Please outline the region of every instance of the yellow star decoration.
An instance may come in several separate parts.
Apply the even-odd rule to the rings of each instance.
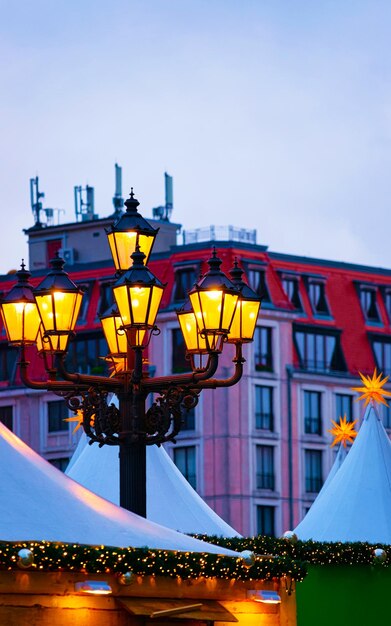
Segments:
[[[354,428],[354,427],[358,420],[348,423],[346,413],[344,417],[339,419],[339,425],[332,419],[333,428],[328,430],[334,437],[331,447],[332,447],[341,442],[346,449],[346,442],[353,443],[354,439],[357,435],[357,433]]]
[[[391,392],[384,390],[383,386],[388,382],[389,375],[382,379],[382,372],[378,376],[376,368],[371,379],[369,375],[364,375],[359,372],[364,387],[352,387],[352,390],[357,391],[362,394],[357,400],[365,400],[365,407],[371,402],[381,403],[387,406],[389,406],[384,397],[385,396],[391,397]]]
[[[83,419],[83,411],[80,409],[76,411],[76,415],[72,417],[66,418],[65,417],[64,421],[69,422],[77,422],[77,423],[72,433],[73,435],[80,428],[82,427]],[[93,415],[90,421],[90,424],[93,428],[94,424],[94,419],[95,415]]]
[[[72,434],[74,434],[80,428],[81,428],[83,420],[83,413],[81,409],[79,409],[74,417],[69,417],[64,419],[64,421],[69,422],[77,422]]]

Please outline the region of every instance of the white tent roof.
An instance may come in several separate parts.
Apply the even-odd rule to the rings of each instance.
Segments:
[[[217,553],[237,556],[237,553],[186,536],[173,530],[158,525],[123,509],[94,494],[59,471],[42,458],[0,423],[0,539],[4,541],[43,540],[98,545],[145,547],[173,550]]]
[[[195,491],[181,473],[163,448],[154,445],[147,447],[147,518],[152,521],[185,533],[193,533],[213,535],[228,537],[239,536],[237,532],[216,514]],[[69,476],[92,491],[116,504],[119,504],[119,473],[118,448],[109,446],[87,445],[87,436],[83,435],[66,471]]]
[[[348,448],[343,446],[341,442],[336,456],[332,467],[318,495],[316,501],[326,492],[329,485],[331,481],[334,477],[340,468],[346,457],[348,453]]]
[[[315,501],[305,517],[295,530],[300,540],[312,539],[318,541],[365,541],[373,543],[391,543],[391,443],[375,408],[370,405],[367,409],[361,428],[345,460],[328,485]]]

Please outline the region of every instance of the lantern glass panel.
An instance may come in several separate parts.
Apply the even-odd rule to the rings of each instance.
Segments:
[[[45,332],[55,331],[56,332],[70,332],[74,329],[81,304],[82,298],[82,294],[57,291],[49,294],[35,296],[40,316]]]
[[[137,286],[133,287],[128,287],[130,304],[132,310],[133,316],[133,324],[137,324],[144,325],[148,323],[148,308],[152,287],[139,287]]]
[[[260,307],[260,302],[247,300],[242,300],[239,298],[229,334],[228,337],[228,341],[252,341]]]
[[[145,254],[145,264],[147,264],[155,237],[150,235],[140,234],[136,231],[129,231],[125,232],[115,231],[108,234],[108,239],[115,266],[117,270],[125,271],[131,266],[131,256],[135,250],[138,242],[141,251]]]
[[[38,333],[37,342],[37,348],[39,352],[45,351],[46,352],[64,352],[67,350],[69,338],[69,334],[52,334],[44,336],[42,333],[42,326]]]
[[[101,320],[104,333],[109,349],[110,354],[127,354],[127,342],[125,330],[120,330],[123,324],[121,317],[117,315],[113,315],[104,318]]]
[[[128,294],[127,285],[123,285],[118,287],[113,288],[114,297],[117,304],[120,315],[124,326],[128,326],[132,323],[132,319],[130,314]]]
[[[1,307],[3,319],[8,339],[11,342],[35,343],[37,337],[40,321],[36,304],[33,302],[12,302],[10,303],[3,303]]]
[[[150,327],[154,326],[162,297],[163,293],[163,288],[154,285],[152,292],[148,318],[148,324]]]
[[[238,298],[238,294],[230,294],[220,290],[213,290],[209,291],[199,291],[189,295],[196,317],[199,328],[208,332],[218,331],[221,332],[228,332],[231,324]]]
[[[200,336],[197,323],[195,314],[192,312],[183,312],[178,315],[178,317],[182,333],[185,341],[186,347],[188,351],[203,352],[207,351],[206,339]]]

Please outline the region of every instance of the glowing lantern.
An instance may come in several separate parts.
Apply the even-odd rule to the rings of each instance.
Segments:
[[[238,292],[233,284],[229,279],[220,269],[221,261],[217,256],[214,249],[211,259],[208,261],[210,269],[196,284],[190,292],[189,295],[198,326],[199,330],[206,335],[228,335],[231,326],[239,296]]]
[[[42,324],[40,324],[39,330],[36,343],[38,352],[46,352],[50,353],[59,352],[64,352],[67,350],[70,334],[55,334],[45,335],[43,329]]]
[[[23,261],[20,269],[16,274],[18,278],[18,282],[3,298],[1,302],[1,313],[7,336],[9,342],[16,345],[21,345],[34,344],[37,338],[40,321],[37,308],[33,294],[33,289],[28,280],[31,275],[25,268]]]
[[[239,299],[228,337],[228,343],[241,343],[252,342],[258,317],[261,301],[260,297],[242,280],[243,270],[239,267],[236,258],[234,266],[230,271],[230,275],[234,284],[240,293]]]
[[[64,260],[58,256],[50,261],[51,270],[44,279],[33,292],[42,324],[43,336],[58,336],[62,335],[69,336],[73,331],[76,324],[77,318],[79,312],[83,294],[81,289],[70,279],[67,273],[63,270]]]
[[[205,354],[211,351],[220,352],[222,351],[223,336],[215,333],[208,335],[201,333],[198,327],[197,321],[191,305],[190,300],[187,300],[183,307],[177,312],[178,319],[185,342],[187,352],[191,354]]]
[[[138,213],[137,208],[139,204],[138,200],[134,198],[133,188],[129,199],[125,201],[126,211],[111,228],[107,235],[116,270],[125,271],[129,268],[131,256],[138,246],[140,250],[145,256],[145,264],[148,263],[149,258],[155,238],[159,229],[155,229]]]
[[[144,335],[137,331],[144,331],[154,328],[155,322],[163,292],[164,286],[144,264],[145,255],[137,248],[132,255],[133,264],[129,270],[120,277],[113,287],[114,298],[117,304],[122,323],[123,328],[127,330],[128,341],[134,346],[141,346]]]

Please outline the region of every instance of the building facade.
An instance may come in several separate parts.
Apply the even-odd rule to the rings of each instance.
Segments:
[[[385,374],[391,374],[391,270],[275,253],[256,243],[254,232],[231,228],[224,232],[201,230],[185,234],[183,244],[176,244],[179,225],[163,220],[148,220],[161,229],[160,242],[149,263],[152,270],[166,285],[158,321],[162,333],[152,340],[148,350],[148,365],[151,376],[182,372],[189,370],[176,313],[199,274],[206,271],[212,245],[216,246],[224,271],[228,272],[237,258],[245,272],[246,280],[263,298],[254,343],[243,346],[246,362],[242,381],[234,387],[203,391],[196,409],[184,416],[183,428],[175,444],[166,445],[170,454],[187,479],[213,509],[242,534],[280,534],[298,523],[314,500],[334,460],[334,450],[330,448],[330,421],[346,414],[348,420],[361,419],[360,408],[351,389],[357,382],[358,372],[371,373],[375,366]],[[68,352],[68,368],[89,373],[103,373],[106,366],[101,358],[108,352],[98,318],[112,303],[111,285],[115,278],[105,231],[113,218],[53,226],[39,226],[27,230],[33,284],[37,284],[46,273],[49,260],[58,249],[68,260],[67,270],[74,281],[83,286],[84,296],[75,337]],[[60,397],[25,388],[20,381],[17,368],[17,350],[9,348],[2,328],[0,347],[0,420],[59,469],[65,469],[79,436],[71,434],[73,426],[63,420],[69,413]],[[233,368],[231,346],[226,345],[217,375],[226,377]],[[44,368],[32,348],[30,357],[36,378],[44,378]],[[14,283],[14,275],[0,276],[1,291],[7,291]],[[391,428],[391,411],[384,406],[384,425]]]

